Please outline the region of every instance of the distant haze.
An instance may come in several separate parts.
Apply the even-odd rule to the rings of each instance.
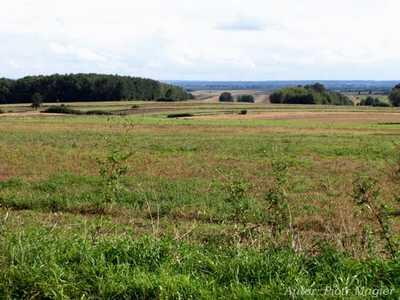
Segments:
[[[360,92],[389,93],[394,86],[399,83],[395,81],[323,81],[314,80],[310,81],[169,81],[167,82],[193,91],[200,90],[248,90],[273,91],[285,87],[291,87],[300,85],[304,86],[318,82],[322,83],[327,88],[333,90],[345,92]]]
[[[338,0],[334,1],[306,0],[299,1],[289,0],[204,0],[200,1],[190,0],[116,0],[112,1],[84,0],[3,0],[0,12],[0,77],[16,78],[31,74],[72,73],[89,72],[141,76],[164,80],[226,80],[230,81],[287,80],[345,80],[360,79],[393,80],[400,79],[400,36],[398,32],[398,16],[400,9],[400,0]]]

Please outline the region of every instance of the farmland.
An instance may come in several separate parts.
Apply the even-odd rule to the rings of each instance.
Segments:
[[[397,175],[399,165],[400,111],[395,108],[374,108],[267,104],[261,95],[256,104],[222,104],[211,101],[197,101],[173,103],[151,102],[102,102],[72,103],[70,107],[84,111],[94,109],[121,113],[113,116],[49,115],[31,111],[28,105],[3,105],[0,124],[0,293],[7,298],[117,298],[134,299],[159,298],[163,299],[216,298],[317,298],[321,296],[347,296],[331,292],[346,291],[355,298],[364,296],[394,299],[400,297],[400,265],[397,245],[400,229],[399,218],[389,218],[386,232],[367,205],[357,205],[355,189],[362,178],[374,191],[372,201],[379,200],[392,210],[397,209],[400,192]],[[192,117],[166,118],[170,114],[188,113]]]

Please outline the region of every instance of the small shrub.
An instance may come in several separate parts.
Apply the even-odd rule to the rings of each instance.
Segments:
[[[385,242],[387,250],[393,258],[397,255],[398,251],[398,247],[394,239],[389,217],[390,215],[389,210],[385,204],[380,200],[381,190],[377,180],[366,176],[363,176],[356,179],[353,184],[353,198],[356,204],[363,207],[367,208],[366,211],[371,213],[373,218],[377,224],[380,228],[380,233],[382,238]]]
[[[251,202],[248,194],[251,187],[251,185],[244,181],[233,181],[230,187],[231,188],[230,193],[225,200],[230,203],[234,211],[234,217],[236,220],[246,222],[247,218],[246,214],[249,210],[251,206]]]
[[[239,115],[247,115],[248,111],[246,110],[241,110],[239,113]]]
[[[173,113],[175,114],[171,114],[167,115],[167,118],[181,118],[188,117],[192,117],[195,115],[188,113]]]
[[[0,114],[1,114],[5,113],[1,108],[0,110]]]
[[[112,203],[116,202],[120,193],[124,188],[122,181],[123,176],[125,176],[128,172],[128,165],[127,160],[134,154],[131,152],[125,152],[110,143],[108,146],[110,148],[107,157],[104,159],[98,159],[97,162],[99,166],[99,175],[102,177],[105,189],[104,190],[104,195],[106,203]]]
[[[289,204],[288,193],[287,194],[288,184],[288,177],[289,165],[286,160],[282,159],[283,160],[274,160],[272,163],[272,175],[274,180],[273,184],[269,189],[265,195],[265,200],[267,203],[267,209],[269,216],[268,222],[272,227],[272,235],[275,239],[280,235],[282,231],[287,229],[291,230],[292,220]]]
[[[252,186],[250,183],[236,174],[230,174],[227,176],[224,175],[225,182],[223,184],[223,189],[226,195],[224,200],[233,208],[234,212],[234,218],[237,220],[244,219],[246,213],[250,207],[249,196],[249,192]]]

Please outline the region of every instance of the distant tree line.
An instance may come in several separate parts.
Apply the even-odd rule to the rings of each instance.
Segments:
[[[359,104],[357,105],[361,106],[365,106],[382,107],[390,107],[390,104],[384,101],[383,101],[376,97],[369,96],[366,98],[361,100]]]
[[[255,101],[255,99],[253,95],[248,94],[244,94],[242,95],[238,95],[236,98],[237,102],[241,102],[254,103]],[[235,101],[235,97],[229,92],[224,92],[220,95],[219,100],[221,102],[233,102]]]
[[[172,85],[166,84],[153,80],[127,76],[92,74],[72,74],[62,75],[56,74],[48,76],[28,76],[18,80],[4,79],[0,79],[0,103],[25,103],[32,102],[33,95],[41,98],[44,102],[55,101],[69,102],[80,101],[96,101],[143,100],[176,101],[191,99],[194,97],[182,88]]]
[[[310,85],[293,87],[283,88],[275,92],[270,95],[270,99],[271,103],[294,104],[316,104],[339,105],[353,105],[353,102],[346,96],[340,93],[327,90],[321,83],[315,83],[317,84]]]

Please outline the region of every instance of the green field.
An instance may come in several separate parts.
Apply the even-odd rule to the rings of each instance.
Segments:
[[[400,110],[393,108],[376,108],[205,103],[197,102],[167,103],[137,102],[78,103],[71,106],[83,110],[130,111],[126,116],[89,116],[29,114],[27,105],[1,106],[6,113],[0,116],[0,299],[267,299],[374,298],[399,299],[400,293],[399,218],[385,216],[383,226],[369,202],[384,204],[387,212],[399,209],[400,131]],[[357,205],[354,193],[361,178],[364,185],[367,205]],[[178,112],[195,114],[192,118],[170,119],[166,115]],[[247,115],[237,115],[245,108]]]

